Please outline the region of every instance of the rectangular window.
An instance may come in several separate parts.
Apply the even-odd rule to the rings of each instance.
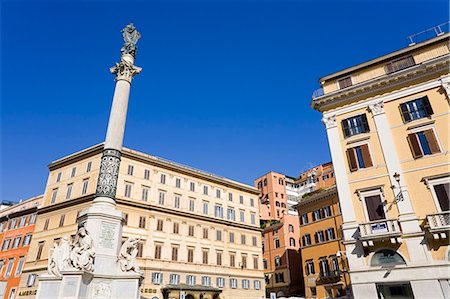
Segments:
[[[58,188],[56,188],[52,190],[51,201],[52,204],[56,202]]]
[[[372,196],[368,196],[364,197],[364,201],[366,206],[367,212],[369,219],[369,221],[374,221],[379,220],[386,219],[384,209],[384,205],[380,195],[376,195]]]
[[[85,179],[84,181],[83,179],[82,191],[82,195],[85,195],[87,193],[88,189],[89,179]]]
[[[170,274],[169,279],[170,277],[169,283],[173,285],[178,285],[180,282],[180,275],[178,274]]]
[[[130,183],[125,183],[125,188],[124,197],[129,198],[131,197],[132,188],[132,184]]]
[[[217,287],[219,288],[223,288],[225,285],[225,279],[222,277],[217,277]]]
[[[253,207],[254,207],[254,199],[252,198],[250,198],[250,206]]]
[[[71,197],[71,195],[73,184],[68,184],[67,186],[66,199],[70,199]]]
[[[230,267],[235,267],[235,254],[230,254]]]
[[[44,243],[46,242],[42,241],[38,243],[38,248],[36,258],[36,260],[40,260],[41,258],[42,253],[44,245]]]
[[[125,223],[123,224],[128,225],[128,215],[129,214],[125,213],[123,215],[125,222]]]
[[[148,199],[150,188],[148,187],[142,186],[142,191],[141,200],[146,201],[148,201]]]
[[[342,89],[352,86],[352,83],[351,76],[348,76],[337,80],[339,87],[339,89]]]
[[[237,288],[237,279],[233,278],[230,278],[230,288],[235,289]]]
[[[86,172],[90,172],[92,167],[92,162],[89,162],[87,163]]]
[[[5,279],[6,277],[10,277],[14,263],[14,258],[10,258],[12,259],[9,259],[8,264],[4,275]]]
[[[414,158],[415,159],[419,158],[425,155],[430,155],[441,152],[435,135],[433,129],[430,129],[418,132],[409,134],[407,138]]]
[[[71,173],[71,177],[74,177],[76,174],[76,167],[73,167]]]
[[[163,280],[163,273],[157,272],[153,272],[152,275],[152,284],[153,284],[157,285],[162,284]]]
[[[241,196],[240,194],[239,199],[240,204],[243,204],[244,203],[244,199],[242,195]]]
[[[402,70],[415,65],[415,62],[412,56],[406,56],[408,57],[404,57],[391,61],[385,65],[385,69],[387,75],[388,74]]]
[[[207,286],[207,287],[211,286],[211,277],[207,276],[202,276],[202,286]]]
[[[37,214],[35,213],[33,214],[31,214],[30,219],[28,225],[31,225],[36,223]]]
[[[181,188],[181,179],[180,178],[176,178],[175,181],[175,187],[177,188]]]
[[[246,236],[247,235],[241,234],[241,244],[246,245]]]
[[[208,239],[208,228],[203,228],[203,239]]]
[[[203,193],[204,195],[208,195],[208,186],[203,186]]]
[[[258,269],[259,267],[259,260],[257,256],[254,256],[253,259],[253,269]]]
[[[373,166],[372,160],[371,157],[369,150],[368,144],[364,144],[362,145],[347,149],[347,155],[350,171],[355,171],[359,169],[368,168]]]
[[[188,236],[194,236],[194,225],[189,225],[188,230]]]
[[[193,263],[194,249],[192,248],[188,248],[187,255],[187,260],[189,263]]]
[[[222,253],[221,251],[217,251],[216,254],[216,264],[218,265],[222,265]]]
[[[208,211],[209,203],[207,202],[203,202],[203,214],[208,215]]]
[[[216,240],[218,241],[222,241],[222,231],[218,229],[216,231]]]
[[[157,221],[157,229],[155,230],[159,231],[163,231],[163,220],[159,219]]]
[[[325,236],[323,231],[319,231],[317,232],[316,233],[316,243],[320,243],[325,242]]]
[[[174,198],[174,207],[178,209],[180,208],[181,198],[181,196],[179,195],[175,195]]]
[[[450,183],[445,183],[441,184],[437,184],[433,185],[433,188],[435,192],[437,200],[439,204],[440,211],[444,212],[445,211],[450,211]]]
[[[45,221],[43,230],[46,231],[44,230],[48,230],[49,222],[50,219],[46,219]]]
[[[173,224],[173,233],[175,234],[179,234],[179,223],[175,222]]]
[[[20,257],[18,263],[16,267],[16,270],[14,276],[16,276],[16,277],[20,275],[21,275],[25,261],[25,257]]]
[[[252,238],[252,246],[255,246],[256,248],[257,244],[257,238],[258,237],[254,236]]]
[[[245,289],[249,289],[250,281],[246,279],[243,279],[242,282],[242,288]]]
[[[196,283],[196,276],[192,275],[187,275],[186,278],[186,284],[189,285],[195,285]]]
[[[227,219],[233,221],[235,221],[235,210],[232,208],[228,208],[227,211]]]
[[[240,220],[241,222],[245,222],[245,211],[244,210],[240,210]]]
[[[21,217],[19,222],[19,226],[18,226],[19,228],[25,226],[27,216],[22,216],[24,217]]]
[[[234,234],[235,233],[231,232],[229,234],[229,243],[234,243]]]
[[[27,281],[27,287],[30,287],[34,286],[36,280],[37,274],[32,273],[34,274],[29,274]]]
[[[140,216],[139,219],[139,228],[145,228],[146,224],[146,217],[144,216]]]
[[[368,123],[366,114],[361,114],[363,115],[360,115],[345,119],[341,122],[344,135],[345,138],[363,133],[366,133],[370,131],[370,129]]]
[[[63,227],[64,225],[65,218],[65,214],[64,214],[60,216],[59,227]]]
[[[190,199],[189,204],[189,211],[194,212],[195,210],[195,199]]]
[[[161,184],[165,184],[166,182],[166,175],[165,174],[161,174],[160,177],[160,182]]]
[[[311,238],[310,234],[306,234],[302,237],[303,245],[303,246],[307,246],[311,245]]]
[[[60,171],[57,175],[57,177],[56,182],[60,182],[62,175],[62,174]]]
[[[160,258],[161,260],[161,254],[162,246],[160,244],[156,244],[155,247],[155,253],[154,258],[159,260]]]
[[[202,260],[203,264],[208,264],[208,251],[204,250],[202,252]]]
[[[165,199],[165,195],[166,195],[165,191],[159,191],[159,195],[158,200],[159,205],[164,205]]]
[[[333,240],[337,237],[335,237],[335,233],[334,228],[327,228],[326,231],[326,236],[327,240]]]
[[[427,96],[421,98],[410,101],[400,104],[400,108],[403,119],[405,123],[414,120],[431,116],[434,113],[432,109],[431,105]]]
[[[20,244],[21,238],[21,236],[17,236],[19,237],[15,237],[12,245],[12,249],[18,248]]]
[[[230,193],[228,193],[228,197],[229,201],[233,201],[233,195],[230,191]]]
[[[177,261],[178,259],[178,247],[172,247],[172,261]]]
[[[279,239],[276,239],[274,240],[275,244],[275,248],[279,248],[280,247],[280,243]]]
[[[138,242],[137,247],[137,257],[142,257],[143,255],[143,242]]]
[[[31,234],[27,234],[26,236],[25,234],[24,240],[22,246],[28,246],[31,242],[32,235]]]
[[[328,218],[326,217],[331,217],[331,207],[329,206],[327,206],[323,208],[323,211],[324,217]]]
[[[131,176],[133,175],[134,171],[134,166],[132,165],[128,165],[128,167],[127,174]]]
[[[216,189],[216,198],[221,198],[221,190],[220,189]]]
[[[251,224],[255,225],[256,223],[256,214],[255,213],[251,213]]]
[[[261,281],[257,280],[254,280],[254,289],[256,290],[260,290],[261,288]]]
[[[190,182],[190,191],[195,192],[195,183],[194,182]]]
[[[144,178],[145,180],[149,180],[150,176],[150,170],[146,169],[144,171]]]
[[[223,218],[223,207],[220,205],[215,205],[215,217],[222,218]]]
[[[314,274],[315,274],[314,265],[313,261],[312,260],[308,260],[307,262],[306,260],[306,271],[307,275]]]

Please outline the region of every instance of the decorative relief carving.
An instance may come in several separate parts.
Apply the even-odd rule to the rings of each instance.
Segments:
[[[120,267],[123,272],[132,272],[137,273],[143,276],[143,272],[140,269],[137,263],[136,259],[138,252],[137,246],[139,242],[139,239],[131,237],[122,244],[119,254],[118,260]]]
[[[112,149],[105,149],[102,156],[99,175],[96,191],[96,197],[102,196],[109,197],[114,199],[116,194],[117,182],[118,178],[121,155],[120,151]]]
[[[122,57],[120,63],[116,63],[115,66],[111,67],[109,71],[113,74],[116,74],[116,81],[123,80],[127,81],[131,84],[132,79],[135,75],[140,73],[142,70],[142,68],[135,66],[132,62],[128,61]]]
[[[369,105],[369,109],[375,117],[376,114],[377,115],[384,113],[384,103],[385,102],[382,101]]]
[[[327,129],[331,128],[336,127],[336,115],[330,115],[332,116],[324,117],[322,119],[322,123],[326,126],[326,130]]]
[[[111,298],[112,290],[111,282],[107,281],[98,281],[94,282],[92,294],[93,298],[100,299],[107,299]]]

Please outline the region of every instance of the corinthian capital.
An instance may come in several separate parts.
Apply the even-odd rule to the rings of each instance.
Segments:
[[[327,130],[328,129],[331,128],[336,127],[336,115],[332,115],[330,116],[324,117],[322,118],[322,122],[325,126]]]
[[[116,81],[123,80],[127,81],[131,84],[133,77],[141,72],[142,68],[135,66],[132,62],[127,60],[122,57],[121,62],[110,68],[110,72],[113,74],[116,74]]]
[[[374,116],[380,114],[384,113],[384,103],[385,102],[382,101],[369,105],[369,109]]]

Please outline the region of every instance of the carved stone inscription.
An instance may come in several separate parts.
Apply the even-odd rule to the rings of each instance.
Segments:
[[[100,246],[106,249],[114,249],[114,237],[115,237],[118,225],[115,223],[106,222],[102,221],[101,223],[101,227],[99,243]]]

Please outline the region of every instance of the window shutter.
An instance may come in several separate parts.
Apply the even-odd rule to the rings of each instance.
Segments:
[[[435,184],[434,189],[440,205],[441,211],[449,211],[450,209],[449,195],[450,191],[450,183],[436,185]]]
[[[423,132],[426,138],[430,149],[432,154],[438,153],[440,152],[438,143],[437,142],[436,138],[432,129],[429,129]]]
[[[344,137],[348,137],[350,136],[349,125],[347,119],[343,119],[341,123],[342,125],[344,136]]]
[[[367,144],[363,144],[365,145],[361,145],[361,149],[364,162],[364,164],[366,168],[374,166],[373,165],[372,160],[370,154],[369,149]]]
[[[318,239],[317,232],[314,234],[315,238],[315,243],[317,244],[318,243]]]
[[[411,117],[408,111],[407,107],[405,103],[401,103],[403,104],[400,104],[400,108],[403,119],[405,123],[411,121]]]
[[[427,113],[427,116],[429,116],[435,113],[433,111],[431,105],[427,96],[426,96],[422,98],[422,100],[425,112]]]
[[[349,165],[350,171],[356,171],[358,168],[356,159],[355,154],[353,148],[349,148],[351,149],[347,149],[347,154]]]
[[[408,134],[407,138],[414,158],[416,159],[422,157],[423,155],[418,142],[416,134],[412,133],[413,134]]]
[[[366,114],[364,114],[361,116],[362,124],[364,132],[369,132],[370,130],[368,123]]]

